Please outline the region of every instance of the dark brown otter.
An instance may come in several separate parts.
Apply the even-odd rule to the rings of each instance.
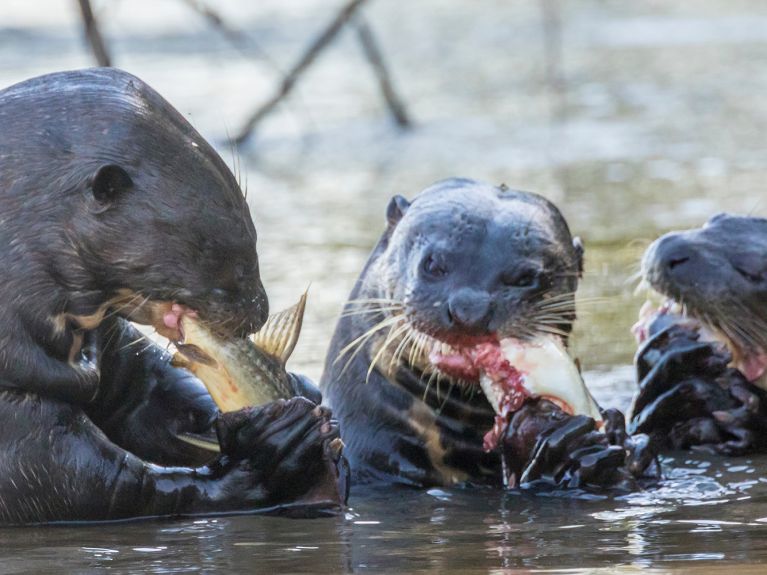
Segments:
[[[326,411],[301,398],[221,418],[199,382],[169,365],[167,355],[139,338],[123,318],[153,325],[161,333],[178,340],[180,317],[191,312],[233,338],[256,330],[267,317],[268,304],[259,276],[255,229],[238,183],[219,156],[174,108],[140,79],[113,68],[55,73],[26,81],[0,92],[0,375],[0,408],[3,424],[0,439],[0,521],[16,523],[117,518],[152,515],[241,511],[300,505],[339,508],[338,472],[325,444],[338,435]],[[173,431],[204,431],[216,423],[224,452],[207,468],[167,469],[147,464],[199,465],[200,455],[172,440]]]
[[[387,208],[388,225],[356,283],[328,351],[321,386],[339,420],[353,471],[357,480],[401,482],[419,486],[446,485],[462,482],[500,483],[502,477],[521,477],[528,462],[537,460],[536,471],[527,475],[527,480],[547,479],[559,484],[614,483],[626,478],[623,447],[609,446],[606,436],[595,431],[595,421],[585,416],[571,418],[544,400],[529,400],[523,410],[530,417],[512,420],[509,433],[524,428],[516,437],[507,438],[507,470],[503,475],[499,452],[483,450],[483,436],[493,425],[494,413],[475,381],[478,375],[450,360],[458,350],[506,337],[525,338],[547,333],[567,339],[575,314],[574,297],[582,267],[582,247],[555,206],[542,196],[462,179],[448,179],[425,189],[411,203],[397,195]]]
[[[767,219],[720,214],[711,218],[702,228],[669,233],[655,241],[644,254],[642,269],[645,282],[667,300],[659,310],[646,305],[635,331],[642,345],[636,356],[640,388],[633,406],[632,429],[657,435],[668,445],[679,448],[700,447],[728,454],[741,454],[767,447],[767,335]]]

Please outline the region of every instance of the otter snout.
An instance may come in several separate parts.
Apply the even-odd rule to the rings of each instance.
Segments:
[[[643,277],[656,289],[664,293],[672,286],[680,286],[694,283],[699,272],[700,256],[697,250],[680,233],[671,233],[663,236],[651,244],[645,253],[642,263]]]
[[[457,328],[475,334],[488,332],[493,309],[493,303],[489,292],[468,287],[464,287],[452,292],[448,298],[446,311],[448,326],[452,328]]]
[[[247,289],[233,290],[217,287],[210,290],[206,298],[206,304],[201,311],[203,315],[210,316],[209,321],[216,323],[222,331],[226,332],[236,337],[244,337],[258,331],[268,318],[269,308],[268,300],[262,284],[258,281]]]

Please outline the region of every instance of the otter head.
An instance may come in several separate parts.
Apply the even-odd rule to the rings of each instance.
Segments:
[[[39,255],[31,256],[59,291],[58,313],[79,327],[94,328],[110,307],[131,320],[154,325],[160,333],[174,339],[181,337],[180,320],[184,314],[196,314],[223,334],[240,335],[257,330],[264,323],[269,307],[259,275],[255,228],[237,181],[220,157],[174,108],[142,81],[119,70],[105,69],[65,73],[44,77],[50,85],[66,86],[66,90],[31,90],[27,114],[34,114],[45,129],[32,137],[56,150],[43,169],[34,170],[24,185],[30,197],[22,221],[46,223],[36,236],[21,228],[15,235]]]
[[[388,316],[401,318],[392,331],[392,341],[405,340],[393,346],[397,355],[410,358],[424,368],[430,352],[473,346],[484,341],[511,337],[526,339],[541,333],[552,333],[567,338],[575,317],[574,296],[582,266],[582,249],[580,241],[571,237],[567,224],[556,207],[539,195],[489,185],[466,179],[451,179],[436,183],[422,192],[410,203],[401,197],[392,198],[387,211],[388,228],[379,247],[380,253],[373,264],[371,276],[380,288],[377,297],[386,303]]]
[[[750,380],[759,379],[767,369],[767,219],[720,214],[711,218],[702,228],[668,233],[651,244],[643,256],[642,274],[649,286],[667,299],[662,309],[666,311],[678,311],[702,323],[703,327],[713,331],[714,338],[724,340],[733,354],[734,362]],[[649,318],[651,310],[643,314]]]

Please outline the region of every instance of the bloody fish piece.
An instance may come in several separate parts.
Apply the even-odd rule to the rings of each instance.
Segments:
[[[480,386],[497,415],[492,429],[484,437],[484,447],[488,452],[496,447],[508,424],[509,416],[520,408],[527,397],[541,397],[552,402],[569,415],[586,415],[600,422],[602,418],[598,406],[588,390],[575,363],[558,337],[543,336],[528,341],[506,338],[495,344],[481,344],[473,353],[474,363],[480,371]]]

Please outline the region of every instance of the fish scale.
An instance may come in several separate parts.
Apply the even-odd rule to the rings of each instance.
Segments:
[[[285,365],[297,342],[302,324],[307,296],[305,292],[295,305],[270,317],[259,332],[249,338],[235,339],[221,338],[194,317],[185,316],[182,321],[184,341],[176,346],[178,350],[173,359],[174,365],[189,370],[201,380],[222,412],[236,411],[251,406],[258,406],[279,399],[286,399],[294,395]]]

